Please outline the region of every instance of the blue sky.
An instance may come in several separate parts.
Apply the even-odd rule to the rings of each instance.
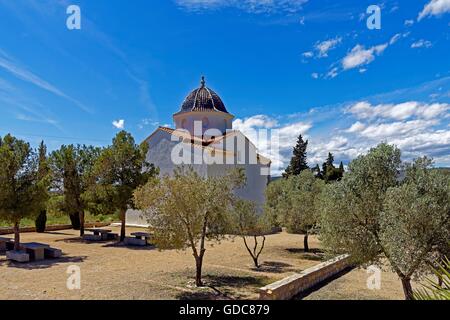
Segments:
[[[381,141],[395,142],[402,150],[406,160],[425,154],[435,157],[437,165],[450,166],[450,0],[385,1],[241,0],[82,0],[0,0],[0,136],[9,132],[36,145],[43,138],[51,150],[68,143],[106,145],[122,126],[141,141],[159,125],[172,125],[172,114],[178,110],[185,96],[199,84],[200,76],[205,74],[208,86],[220,94],[230,112],[236,116],[235,127],[245,132],[252,128],[278,128],[282,137],[282,160],[285,164],[297,135],[302,132],[310,141],[309,160],[311,165],[321,162],[329,151],[335,153],[336,161],[348,161]],[[81,9],[81,30],[67,30],[66,7],[76,3]],[[381,6],[381,30],[368,30],[366,8],[373,4]]]

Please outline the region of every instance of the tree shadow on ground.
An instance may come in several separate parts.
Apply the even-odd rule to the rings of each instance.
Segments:
[[[193,289],[193,292],[183,292],[177,295],[177,299],[184,300],[232,300],[239,299],[239,295],[236,293],[237,289],[253,287],[256,288],[261,287],[267,284],[267,277],[243,276],[217,275],[208,274],[202,278],[205,286],[204,288]]]
[[[308,296],[314,292],[324,287],[335,280],[343,276],[348,273],[354,269],[353,267],[347,267],[347,268],[338,273],[331,277],[314,286],[309,289],[306,290],[292,298],[292,300],[301,300]]]
[[[103,247],[108,248],[125,248],[130,250],[141,251],[150,251],[157,250],[156,246],[152,245],[142,246],[136,246],[128,245],[122,242],[111,242],[103,245]]]
[[[292,271],[292,265],[286,263],[274,261],[264,261],[260,266],[259,268],[254,267],[250,269],[257,272],[278,273],[283,273],[287,272]]]
[[[85,244],[104,244],[110,242],[111,242],[111,240],[93,241],[86,240],[81,238],[81,237],[78,236],[76,237],[62,239],[58,239],[54,241],[57,242],[72,243]]]
[[[10,261],[5,260],[5,264],[9,267],[13,268],[30,270],[39,269],[46,269],[61,264],[69,263],[70,264],[84,262],[87,258],[87,256],[67,256],[63,255],[61,258],[51,259],[47,259],[39,261],[33,261],[26,263],[22,263]]]
[[[74,235],[70,233],[66,233],[57,231],[47,231],[43,233],[37,233],[40,234],[46,235],[44,234],[53,235],[57,235],[68,236],[72,236]]]
[[[306,260],[319,261],[324,261],[326,258],[326,253],[321,249],[316,248],[312,248],[307,252],[302,248],[287,248],[286,251],[292,254],[295,254],[298,258]]]

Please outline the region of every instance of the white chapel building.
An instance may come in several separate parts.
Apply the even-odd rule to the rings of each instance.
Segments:
[[[232,128],[234,116],[229,113],[222,100],[215,92],[206,86],[204,76],[199,87],[192,91],[185,99],[181,106],[180,110],[173,115],[175,128],[161,127],[157,128],[145,141],[149,146],[147,161],[159,168],[161,176],[166,175],[171,175],[177,166],[190,166],[204,177],[223,175],[229,170],[238,167],[243,168],[246,175],[246,186],[236,191],[236,195],[244,199],[253,201],[261,210],[265,200],[265,191],[270,178],[270,171],[271,161],[258,153],[256,146],[241,132]],[[146,220],[139,211],[127,210],[127,225],[147,225]]]

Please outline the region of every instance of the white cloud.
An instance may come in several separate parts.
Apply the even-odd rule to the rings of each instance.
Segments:
[[[315,108],[306,113],[274,118],[266,115],[258,115],[244,119],[237,119],[234,123],[234,128],[240,130],[256,144],[260,152],[274,161],[272,175],[280,175],[288,164],[292,155],[292,150],[299,134],[309,140],[308,151],[308,163],[311,167],[324,162],[329,152],[333,153],[336,163],[342,162],[347,163],[383,141],[394,144],[400,148],[404,160],[409,161],[420,156],[427,155],[434,158],[439,165],[450,165],[450,128],[447,124],[450,117],[450,104],[442,103],[428,103],[409,101],[393,104],[388,103],[375,105],[365,101],[333,109],[333,117],[340,120],[325,125],[318,130],[313,130],[312,122],[319,121],[307,115],[314,114],[323,114],[324,110],[320,108]],[[258,145],[258,136],[254,131],[260,128],[278,129],[280,138],[279,153],[275,154],[266,144]]]
[[[125,120],[121,119],[122,120],[113,121],[112,124],[115,128],[120,129],[124,129],[125,124]]]
[[[311,76],[313,79],[318,79],[319,78],[319,74],[317,73],[312,73]]]
[[[345,131],[351,133],[357,132],[361,132],[364,128],[365,130],[365,125],[362,123],[358,121],[357,122],[353,124],[350,128]]]
[[[326,57],[328,56],[328,52],[333,49],[340,43],[342,42],[342,37],[336,37],[336,38],[325,40],[326,41],[317,42],[314,47],[317,52],[318,52],[318,56],[319,58]]]
[[[407,135],[409,136],[418,134],[424,131],[424,130],[437,124],[437,120],[410,120],[412,121],[401,122],[385,123],[369,125],[360,131],[359,130],[359,134],[365,137],[376,140],[380,141],[384,140],[388,138],[403,136]]]
[[[404,25],[408,27],[413,25],[414,24],[414,20],[405,20],[404,23]]]
[[[249,13],[262,14],[285,13],[295,13],[301,11],[303,5],[309,0],[174,0],[180,7],[190,11],[200,12],[207,10],[212,10],[224,8],[235,8]]]
[[[388,44],[384,44],[378,45],[367,49],[363,46],[358,44],[343,58],[342,62],[342,66],[344,70],[352,69],[360,66],[370,64],[376,58],[374,57],[379,55],[387,48]]]
[[[450,12],[450,0],[432,0],[424,6],[423,10],[419,13],[418,20],[419,21],[428,16],[435,16],[442,15],[442,14]]]
[[[305,52],[301,55],[306,58],[310,58],[314,56],[314,53],[311,51],[307,51],[309,52]]]
[[[359,119],[370,119],[381,118],[397,120],[405,120],[414,117],[418,119],[424,119],[428,120],[440,117],[444,117],[447,116],[450,109],[450,104],[446,103],[435,103],[429,104],[412,101],[396,104],[387,104],[371,105],[367,100],[353,104],[346,110],[355,116]]]
[[[411,48],[422,48],[420,47],[428,48],[432,47],[432,43],[430,41],[422,39],[421,39],[417,41],[413,43],[412,42]]]
[[[391,45],[395,43],[401,38],[401,34],[399,33],[396,34],[390,39],[389,44]]]
[[[338,74],[338,70],[340,70],[336,67],[333,68],[327,73],[326,78],[335,78]]]

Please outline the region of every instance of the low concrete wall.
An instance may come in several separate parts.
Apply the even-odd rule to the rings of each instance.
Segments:
[[[46,226],[46,232],[51,231],[65,230],[72,229],[72,225],[48,225],[50,226]],[[84,228],[103,227],[108,226],[112,223],[108,223],[97,222],[93,223],[86,223]],[[0,230],[0,235],[11,234],[15,233],[14,232],[12,227],[1,227]],[[21,233],[36,232],[36,228],[34,227],[21,227],[20,230]]]
[[[268,285],[260,289],[260,300],[288,300],[337,274],[350,266],[349,260],[350,256],[346,254],[347,255],[342,255],[307,269],[298,274],[296,274]]]

